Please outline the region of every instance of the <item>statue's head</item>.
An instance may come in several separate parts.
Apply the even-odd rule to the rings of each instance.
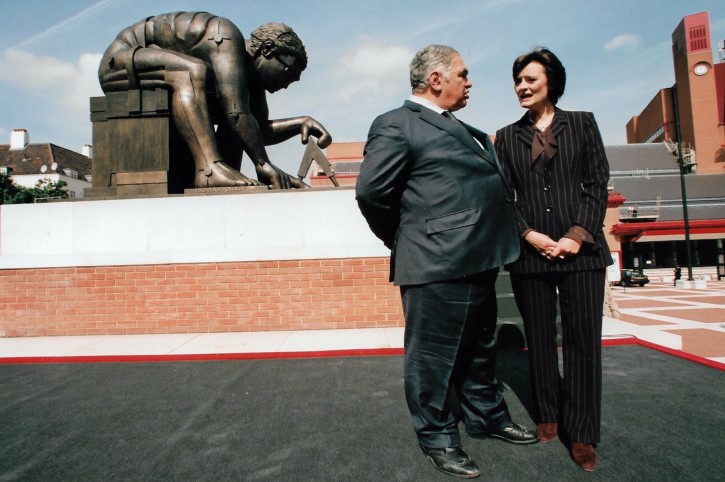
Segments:
[[[248,45],[248,51],[255,61],[260,77],[265,85],[265,89],[271,92],[284,88],[293,82],[298,80],[307,66],[307,55],[303,43],[292,29],[283,23],[269,23],[259,27],[251,33]],[[267,64],[273,61],[277,63],[276,68]]]

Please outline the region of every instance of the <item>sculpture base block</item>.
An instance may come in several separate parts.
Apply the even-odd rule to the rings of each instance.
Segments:
[[[89,200],[0,206],[2,225],[0,237],[0,336],[119,335],[123,334],[291,331],[295,330],[403,327],[399,290],[387,281],[389,274],[389,251],[371,232],[357,206],[354,189],[332,189],[321,192],[309,189],[236,192],[231,194],[169,195],[139,199]]]
[[[85,190],[84,196],[95,198],[126,197],[177,194],[181,194],[186,186],[193,186],[195,171],[193,157],[175,126],[170,113],[169,91],[163,89],[151,90],[135,90],[123,92],[111,92],[101,97],[92,97],[90,105],[93,128],[94,157],[92,166],[93,174],[93,186]]]

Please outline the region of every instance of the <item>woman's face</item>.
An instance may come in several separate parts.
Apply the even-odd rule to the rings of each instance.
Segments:
[[[549,103],[548,92],[548,81],[544,66],[537,62],[532,61],[523,68],[515,80],[515,92],[519,100],[520,106],[526,109],[535,111],[541,109]]]

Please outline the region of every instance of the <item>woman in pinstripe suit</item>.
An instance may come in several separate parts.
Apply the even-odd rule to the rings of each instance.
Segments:
[[[565,111],[555,107],[565,88],[565,69],[557,57],[547,49],[539,48],[517,58],[513,66],[514,89],[520,104],[527,112],[520,120],[498,131],[495,140],[496,152],[515,195],[522,251],[520,258],[508,266],[517,304],[523,318],[529,350],[531,377],[538,431],[542,442],[551,441],[559,435],[568,444],[572,458],[584,470],[593,471],[597,463],[596,446],[600,436],[602,310],[605,285],[605,269],[612,261],[602,230],[607,202],[607,187],[609,168],[598,127],[591,113]],[[556,331],[557,299],[561,315],[563,344],[563,378],[559,371]]]

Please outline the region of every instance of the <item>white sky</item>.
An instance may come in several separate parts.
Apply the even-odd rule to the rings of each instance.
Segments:
[[[606,145],[626,143],[626,122],[640,112],[659,90],[674,83],[670,36],[683,16],[708,10],[716,62],[718,41],[725,40],[725,2],[718,0],[611,0],[607,1],[557,0],[542,2],[515,0],[384,1],[380,0],[275,0],[236,2],[213,0],[98,0],[0,0],[0,143],[8,143],[12,128],[28,128],[32,142],[51,142],[76,151],[92,140],[88,109],[89,97],[101,94],[96,75],[100,55],[120,30],[147,16],[178,10],[205,10],[231,19],[246,36],[256,27],[271,20],[289,24],[305,43],[310,61],[301,81],[269,97],[271,119],[307,114],[324,123],[336,141],[365,141],[368,127],[376,115],[400,105],[409,94],[408,64],[416,50],[432,43],[448,44],[460,51],[469,68],[473,86],[469,105],[457,116],[490,133],[524,114],[513,95],[510,69],[515,56],[540,44],[557,53],[567,69],[567,88],[559,105],[566,109],[594,111]],[[294,174],[305,149],[294,140],[270,149],[273,161]]]

